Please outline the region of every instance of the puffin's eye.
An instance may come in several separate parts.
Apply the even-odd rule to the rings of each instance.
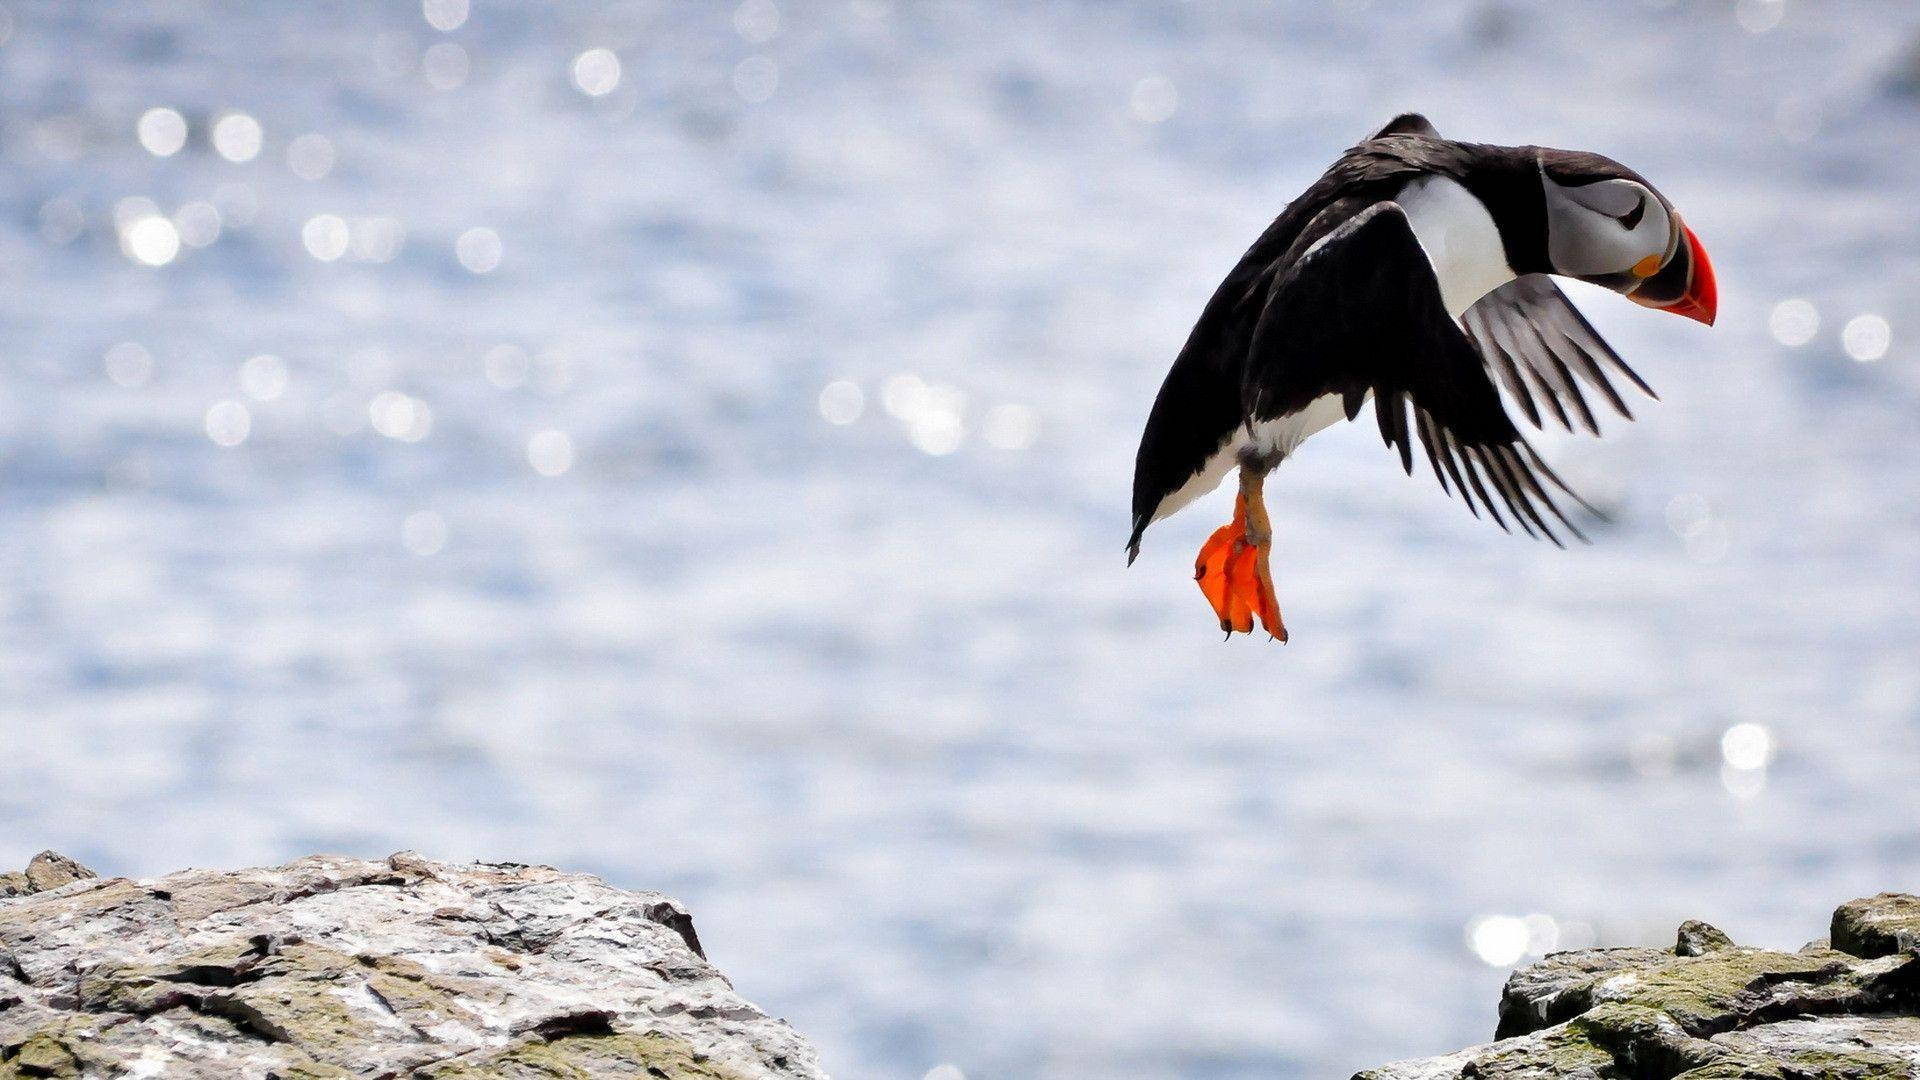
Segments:
[[[1644,217],[1646,208],[1646,198],[1642,195],[1632,209],[1625,214],[1617,216],[1617,220],[1629,231],[1635,229]]]

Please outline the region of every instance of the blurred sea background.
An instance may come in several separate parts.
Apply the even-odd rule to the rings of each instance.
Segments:
[[[114,875],[269,862],[322,850],[548,862],[684,898],[716,960],[749,997],[795,1023],[841,1077],[1318,1077],[1487,1039],[1506,966],[1558,946],[1667,941],[1680,917],[1709,918],[1744,943],[1792,947],[1842,899],[1920,884],[1920,322],[1920,9],[1898,0],[1390,3],[492,2],[87,4],[9,0],[0,9],[0,866],[53,846]],[[1477,523],[1423,474],[1408,481],[1366,425],[1323,434],[1271,483],[1280,596],[1295,642],[1222,641],[1190,577],[1193,551],[1231,509],[1225,491],[1151,531],[1139,564],[1123,565],[1132,453],[1152,395],[1202,303],[1245,246],[1343,148],[1409,107],[1457,138],[1601,150],[1651,177],[1703,238],[1719,269],[1722,322],[1711,331],[1580,290],[1593,321],[1663,394],[1601,440],[1543,437],[1545,452],[1610,518],[1566,553]]]

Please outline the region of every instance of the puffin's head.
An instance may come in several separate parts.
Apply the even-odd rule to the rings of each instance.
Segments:
[[[1617,291],[1642,305],[1683,315],[1709,325],[1716,319],[1717,295],[1714,273],[1703,246],[1666,199],[1638,174],[1599,154],[1541,148],[1536,152],[1546,208],[1546,245],[1552,273],[1584,280]]]

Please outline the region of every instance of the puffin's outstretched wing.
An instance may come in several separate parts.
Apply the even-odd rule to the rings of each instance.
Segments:
[[[1579,501],[1530,446],[1508,416],[1480,354],[1446,310],[1433,270],[1399,204],[1377,201],[1331,230],[1271,285],[1253,335],[1243,392],[1246,415],[1255,421],[1287,416],[1326,394],[1342,394],[1349,419],[1356,415],[1370,392],[1383,440],[1398,450],[1405,470],[1412,472],[1412,435],[1418,436],[1441,487],[1460,496],[1477,516],[1483,506],[1504,530],[1508,526],[1493,495],[1525,532],[1560,543],[1548,518],[1584,539],[1556,504],[1548,485]]]
[[[1620,415],[1632,420],[1632,412],[1609,378],[1609,372],[1622,376],[1652,398],[1659,395],[1612,350],[1549,277],[1537,274],[1523,276],[1489,293],[1464,314],[1466,332],[1492,372],[1536,428],[1543,427],[1541,405],[1569,432],[1577,425],[1596,435],[1600,432],[1593,412],[1581,392],[1580,381],[1600,392]]]

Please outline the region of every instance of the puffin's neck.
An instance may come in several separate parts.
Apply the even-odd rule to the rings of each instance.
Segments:
[[[1447,311],[1457,321],[1483,296],[1517,277],[1509,264],[1501,233],[1483,202],[1458,181],[1442,175],[1427,175],[1412,180],[1396,195],[1435,274]]]

